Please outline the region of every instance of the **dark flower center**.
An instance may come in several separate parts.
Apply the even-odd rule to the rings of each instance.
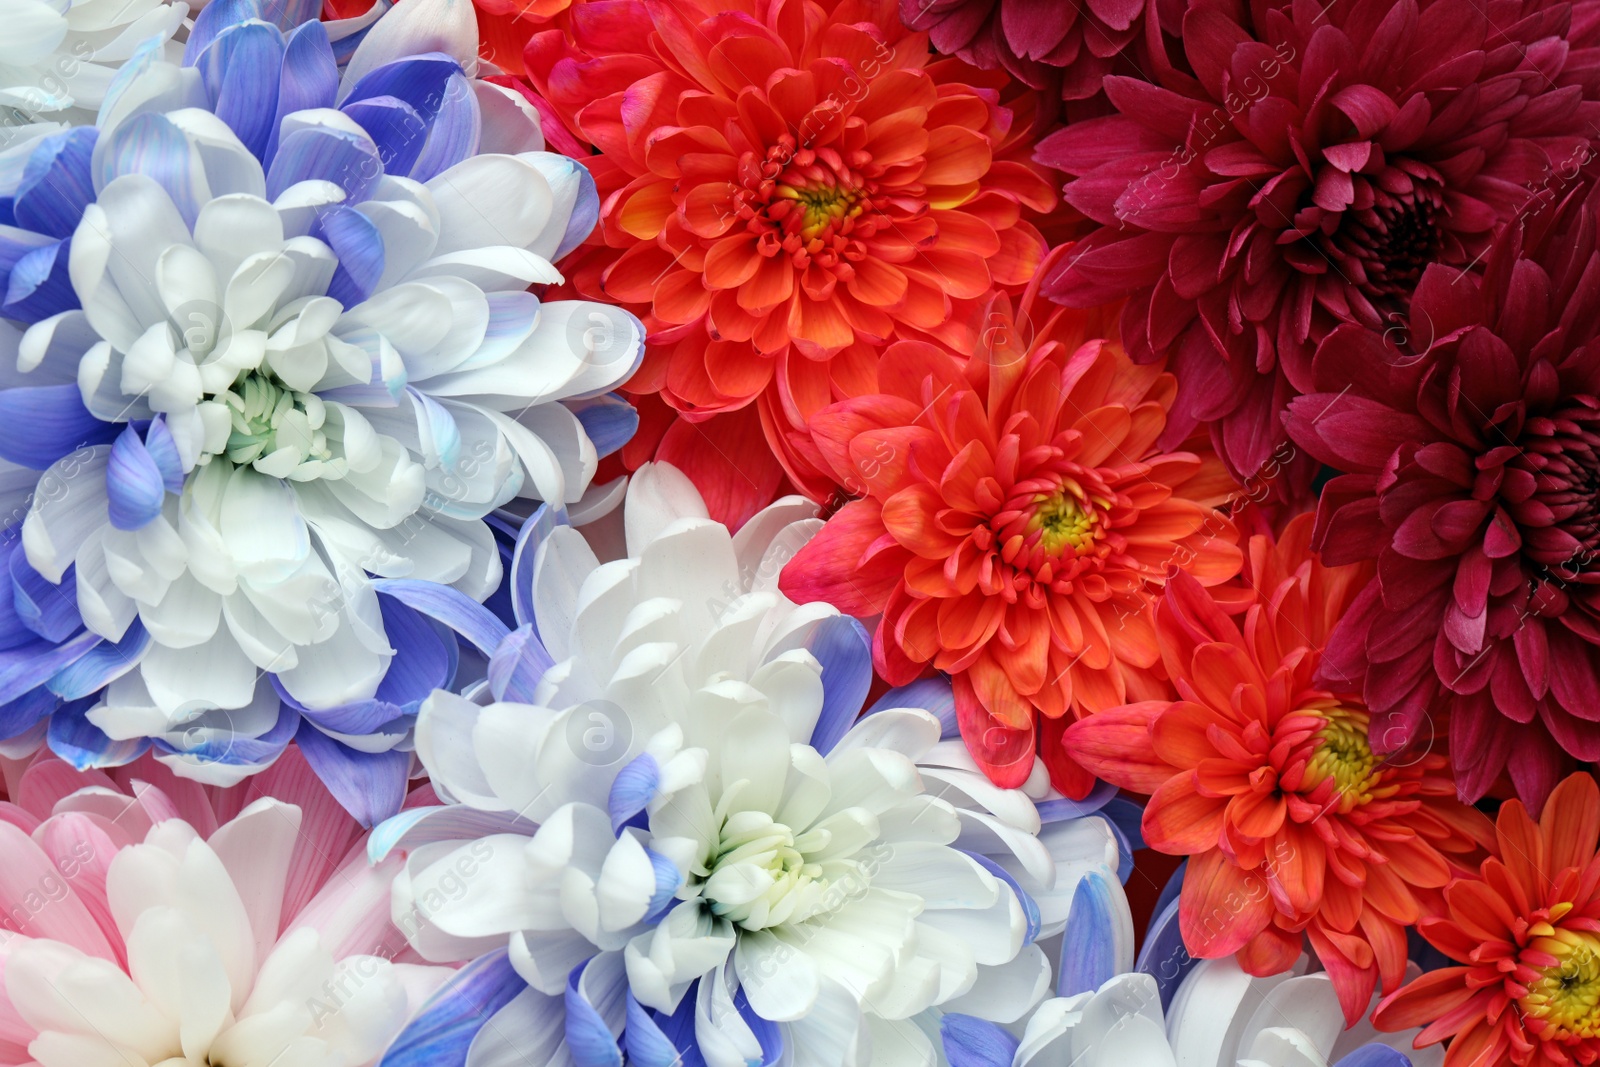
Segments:
[[[1525,537],[1525,552],[1556,578],[1569,581],[1578,574],[1600,571],[1600,401],[1583,395],[1567,401],[1567,406],[1549,415],[1529,418],[1521,438],[1517,464],[1533,475],[1535,509],[1524,517],[1524,524],[1546,524],[1568,537]]]
[[[1338,228],[1323,241],[1325,251],[1346,280],[1355,286],[1380,310],[1404,310],[1427,265],[1442,259],[1445,243],[1442,224],[1447,215],[1441,183],[1431,178],[1412,178],[1397,167],[1390,167],[1377,176],[1357,176],[1355,203],[1345,211]]]

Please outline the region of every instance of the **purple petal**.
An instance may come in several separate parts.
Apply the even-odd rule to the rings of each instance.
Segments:
[[[490,657],[487,673],[490,689],[496,700],[524,703],[533,703],[538,682],[554,663],[530,624],[524,624],[503,640]]]
[[[847,616],[836,616],[822,621],[813,630],[805,646],[823,667],[821,679],[824,689],[823,705],[811,739],[812,747],[826,756],[857,720],[872,680],[871,641],[860,621]]]
[[[145,446],[161,474],[163,484],[167,491],[174,494],[181,494],[184,483],[184,473],[181,459],[174,440],[164,418],[159,417],[152,421],[145,434]]]
[[[327,295],[349,308],[360,304],[370,296],[382,274],[385,258],[382,237],[375,224],[363,214],[351,207],[337,205],[322,212],[312,236],[319,236],[327,242],[339,259],[339,264],[328,286]]]
[[[338,83],[337,63],[324,24],[314,18],[297,27],[288,36],[283,58],[276,111],[264,160],[271,160],[276,153],[283,118],[292,112],[317,108],[331,108],[335,101]]]
[[[1115,904],[1108,879],[1096,870],[1082,876],[1075,891],[1061,948],[1057,995],[1065,997],[1096,990],[1117,973],[1114,918]]]
[[[495,649],[509,634],[508,628],[490,612],[458,590],[435,583],[409,579],[381,579],[372,583],[377,592],[397,599],[407,606],[443,623],[486,655],[491,655]]]
[[[136,617],[118,642],[103,641],[70,664],[57,671],[47,682],[47,688],[63,700],[75,700],[95,694],[106,685],[135,667],[149,642],[149,636]]]
[[[109,500],[109,515],[112,526],[121,530],[138,530],[149,524],[161,513],[166,487],[161,469],[133,428],[129,427],[120,434],[112,445],[106,476],[106,487]]]
[[[427,122],[416,110],[404,101],[387,95],[345,103],[341,110],[365,129],[377,147],[386,172],[401,175],[408,174],[421,152],[428,132]]]
[[[427,139],[419,156],[408,176],[419,182],[426,182],[477,152],[481,129],[481,118],[476,94],[471,90],[469,80],[458,73],[451,76],[446,86],[437,116],[432,119]]]
[[[945,1055],[952,1067],[1010,1067],[1020,1042],[1017,1038],[995,1023],[958,1013],[946,1013],[940,1019],[939,1024]]]
[[[11,605],[20,621],[39,638],[58,643],[66,640],[84,627],[76,602],[75,568],[68,566],[60,584],[49,582],[29,564],[23,551],[13,551],[10,556],[9,567],[11,590]]]
[[[390,1046],[378,1067],[459,1067],[466,1062],[467,1053],[474,1037],[491,1021],[491,1017],[528,987],[509,964],[507,949],[498,949],[467,965],[449,979],[426,1003]]]
[[[586,434],[594,445],[598,456],[603,458],[617,451],[632,438],[639,425],[638,412],[617,393],[608,393],[598,397],[564,403],[579,420]]]
[[[267,176],[267,199],[274,199],[292,185],[305,180],[328,180],[338,185],[346,191],[346,204],[357,204],[367,199],[383,172],[382,164],[375,147],[368,138],[350,132],[319,127],[303,127],[294,130],[282,138],[271,160]]]
[[[52,386],[20,387],[0,390],[0,457],[27,468],[42,471],[60,459],[82,447],[110,443],[122,429],[122,425],[99,421],[83,405],[80,391],[76,383]]]
[[[47,138],[37,144],[30,153],[21,184],[17,188],[13,210],[16,226],[58,238],[70,237],[81,219],[85,207],[96,199],[89,162],[99,131],[93,127],[79,127]]]
[[[939,719],[942,728],[941,739],[951,739],[959,736],[952,690],[948,679],[941,677],[923,678],[904,686],[889,690],[864,713],[872,714],[881,710],[893,708],[917,708],[928,711]]]
[[[312,769],[342,806],[366,829],[398,813],[404,801],[411,759],[410,753],[392,750],[378,753],[359,752],[328,736],[308,721],[303,720],[296,734],[297,745]]]
[[[81,307],[78,297],[71,283],[68,271],[70,238],[31,251],[18,260],[9,274],[4,295],[0,299],[0,312],[6,317],[28,324],[36,323],[60,313]]]
[[[83,699],[63,705],[51,716],[46,742],[53,753],[80,771],[126,765],[145,753],[151,745],[147,739],[137,738],[119,741],[113,740],[86,718],[84,713],[97,703],[92,699]]]
[[[244,145],[258,158],[264,158],[277,116],[279,80],[284,63],[284,45],[281,32],[274,26],[253,22],[226,27],[196,63],[211,100],[214,113],[231,127]]]

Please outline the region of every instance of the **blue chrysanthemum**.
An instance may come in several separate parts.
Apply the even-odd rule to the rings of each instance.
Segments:
[[[224,784],[266,766],[294,736],[350,810],[370,821],[399,807],[418,702],[455,678],[457,637],[430,617],[488,597],[500,585],[501,563],[486,516],[522,498],[564,504],[579,501],[602,453],[632,432],[633,412],[609,394],[636,366],[643,333],[629,314],[590,302],[542,303],[527,287],[561,280],[551,263],[584,238],[598,214],[592,179],[574,160],[544,152],[535,114],[515,93],[472,79],[477,29],[465,0],[413,0],[378,19],[344,63],[319,22],[279,29],[253,0],[217,0],[196,19],[181,67],[165,60],[155,39],[128,61],[107,93],[97,123],[43,139],[0,204],[0,314],[24,331],[0,330],[0,479],[6,493],[16,624],[0,633],[0,719],[16,750],[48,730],[57,750],[81,765],[129,760],[148,745],[193,776]]]

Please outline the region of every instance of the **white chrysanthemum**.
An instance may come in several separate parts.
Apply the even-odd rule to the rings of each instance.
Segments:
[[[1304,955],[1290,972],[1268,978],[1251,977],[1231,958],[1199,961],[1182,980],[1164,1017],[1157,980],[1148,973],[1121,973],[1091,991],[1044,1001],[1023,1024],[1006,1029],[974,1020],[946,1019],[943,1037],[947,1060],[958,1067],[1327,1067],[1441,1067],[1444,1053],[1437,1047],[1415,1052],[1409,1047],[1418,1030],[1400,1034],[1379,1034],[1365,1019],[1346,1031],[1339,1001],[1325,972],[1308,973],[1310,962]],[[1409,965],[1412,976],[1421,974],[1414,963]]]
[[[1063,823],[1041,840],[1041,817],[1029,794],[990,785],[937,714],[895,700],[856,721],[871,673],[865,632],[824,605],[794,606],[775,589],[778,569],[819,524],[803,500],[779,501],[730,537],[676,470],[655,464],[636,474],[625,504],[627,557],[603,563],[574,529],[555,528],[539,548],[530,579],[511,583],[538,632],[519,631],[522,662],[545,666],[532,704],[480,703],[439,691],[420,714],[416,744],[438,790],[459,805],[399,816],[375,835],[375,848],[411,848],[396,888],[395,915],[402,928],[426,918],[412,942],[426,959],[458,961],[510,944],[510,962],[531,988],[506,1009],[511,1044],[530,1064],[558,1063],[560,1041],[644,1064],[672,1042],[692,1041],[710,1067],[754,1062],[776,1040],[799,1066],[932,1061],[940,1009],[1013,1021],[1044,994],[1051,968],[1034,939],[1060,931],[1084,876],[1105,877],[1119,902],[1117,843],[1102,819]],[[487,843],[493,855],[462,880],[461,865]],[[1131,964],[1131,923],[1124,918],[1115,937]],[[927,683],[951,716],[948,684]],[[1041,797],[1047,787],[1042,763],[1029,787]],[[492,662],[491,686],[516,685]]]
[[[602,395],[631,373],[642,339],[636,319],[602,304],[539,301],[527,285],[561,280],[550,260],[583,235],[572,231],[594,194],[579,163],[544,151],[533,113],[452,73],[446,91],[472,97],[437,122],[448,152],[479,143],[479,114],[493,111],[499,153],[469,155],[424,181],[384,172],[405,141],[377,141],[351,116],[409,112],[389,95],[328,107],[288,112],[275,127],[264,163],[206,103],[207,72],[144,57],[106,107],[95,139],[68,143],[50,164],[64,173],[93,174],[93,197],[70,239],[69,283],[79,305],[36,322],[20,341],[21,385],[77,384],[86,412],[101,423],[149,425],[61,459],[43,476],[67,491],[35,495],[22,533],[29,563],[52,582],[74,565],[78,608],[90,633],[118,642],[137,620],[151,639],[135,670],[115,679],[93,721],[115,739],[159,735],[211,708],[229,712],[219,730],[251,737],[276,721],[277,696],[266,675],[306,709],[371,699],[393,656],[369,576],[446,584],[480,601],[499,585],[501,563],[483,516],[518,497],[576,502],[594,474],[598,453],[577,414],[561,403]],[[404,76],[404,58],[369,74],[379,88]],[[412,62],[429,77],[451,60],[435,55]],[[239,77],[279,78],[272,67],[240,69]],[[371,67],[358,50],[350,68]]]

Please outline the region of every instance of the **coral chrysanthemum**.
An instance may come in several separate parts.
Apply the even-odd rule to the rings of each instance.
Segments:
[[[1046,283],[1048,295],[1077,307],[1127,295],[1122,335],[1136,361],[1167,353],[1183,388],[1174,421],[1177,437],[1202,420],[1237,477],[1251,476],[1284,438],[1278,416],[1291,396],[1311,389],[1310,360],[1317,342],[1341,321],[1383,329],[1404,309],[1428,264],[1472,265],[1498,226],[1528,205],[1532,189],[1558,169],[1583,163],[1600,104],[1594,102],[1593,17],[1551,0],[1525,0],[1487,5],[1470,0],[1352,0],[1342,3],[1194,1],[1183,18],[1182,49],[1193,75],[1160,69],[1157,84],[1114,76],[1104,82],[1117,116],[1074,124],[1041,144],[1039,158],[1073,175],[1064,199],[1100,225]]]
[[[890,0],[693,0],[671,3],[577,2],[562,28],[535,35],[526,52],[529,77],[573,131],[600,151],[588,159],[603,201],[600,232],[565,267],[576,291],[623,304],[646,321],[651,345],[629,391],[657,394],[686,418],[700,420],[759,402],[769,443],[799,485],[818,497],[833,488],[783,454],[783,432],[829,402],[865,391],[875,349],[894,337],[933,336],[966,351],[976,344],[983,298],[995,286],[1022,286],[1034,275],[1046,248],[1040,234],[1022,215],[1054,205],[1049,180],[1027,160],[1026,123],[999,99],[1004,79],[928,53],[926,36],[905,31]],[[779,469],[769,462],[771,482],[753,490],[738,513],[717,515],[737,524],[771,499]]]
[[[1033,762],[1036,711],[1046,717],[1047,742],[1071,708],[1091,711],[1161,694],[1152,602],[1174,565],[1209,586],[1237,574],[1241,559],[1230,522],[1212,507],[1231,486],[1215,457],[1157,449],[1176,385],[1158,366],[1133,366],[1117,345],[1085,336],[1086,317],[1056,308],[1028,338],[1029,316],[1040,313],[1030,289],[1013,315],[1008,296],[997,296],[989,311],[995,342],[968,360],[924,342],[902,342],[887,348],[877,372],[883,391],[825,408],[810,421],[817,449],[842,483],[857,493],[783,571],[781,588],[797,602],[824,600],[857,617],[882,616],[873,643],[876,668],[892,685],[908,682],[931,666],[953,675],[963,737],[996,783],[1017,785]],[[1080,797],[1093,782],[1048,742],[1042,749],[1058,789]]]
[[[1359,327],[1332,333],[1316,355],[1314,393],[1293,402],[1287,424],[1295,440],[1314,456],[1348,473],[1329,482],[1321,499],[1316,543],[1331,561],[1377,558],[1378,579],[1339,622],[1328,660],[1359,684],[1378,721],[1374,741],[1401,744],[1435,729],[1429,716],[1446,716],[1457,783],[1465,799],[1480,798],[1506,770],[1519,796],[1537,812],[1570,759],[1600,760],[1600,575],[1600,315],[1600,193],[1533,217],[1526,233],[1508,232],[1490,255],[1482,279],[1443,267],[1430,268],[1413,299],[1408,350]]]
[[[1162,657],[1182,699],[1135,703],[1088,717],[1068,728],[1064,740],[1080,762],[1107,782],[1152,795],[1141,822],[1146,843],[1159,851],[1190,856],[1179,900],[1182,934],[1191,953],[1205,959],[1235,954],[1246,971],[1264,977],[1290,968],[1307,936],[1338,991],[1348,1024],[1364,1015],[1377,981],[1390,991],[1404,981],[1407,926],[1438,905],[1438,893],[1489,833],[1487,821],[1455,798],[1444,755],[1430,752],[1382,760],[1367,745],[1368,713],[1354,694],[1321,688],[1313,678],[1329,630],[1371,574],[1361,566],[1326,567],[1308,551],[1312,521],[1307,514],[1291,521],[1276,544],[1267,534],[1251,537],[1244,579],[1256,598],[1237,622],[1191,577],[1174,577],[1155,615]]]
[[[1422,937],[1459,964],[1432,971],[1385,999],[1374,1015],[1375,1024],[1386,1031],[1424,1025],[1417,1047],[1450,1039],[1445,1067],[1563,1067],[1600,1062],[1600,855],[1600,790],[1587,773],[1568,777],[1552,793],[1538,823],[1519,801],[1510,801],[1499,810],[1494,853],[1471,876],[1453,881],[1445,891],[1448,913],[1420,920]]]

